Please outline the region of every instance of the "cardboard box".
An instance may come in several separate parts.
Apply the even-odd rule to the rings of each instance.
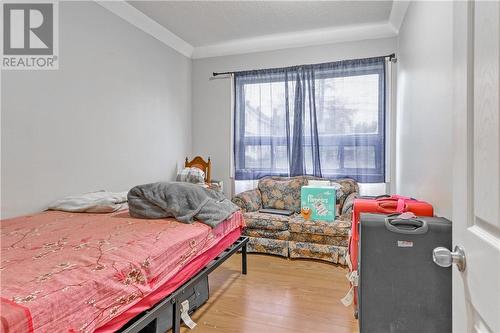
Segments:
[[[308,220],[319,221],[317,220],[332,222],[335,220],[336,198],[336,189],[331,186],[303,186],[301,189],[301,212],[303,217]]]

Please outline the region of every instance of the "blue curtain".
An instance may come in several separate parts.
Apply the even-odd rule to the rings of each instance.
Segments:
[[[238,72],[234,76],[235,99],[234,130],[234,155],[236,180],[258,179],[264,176],[273,175],[287,176],[306,175],[321,176],[331,178],[350,177],[360,182],[385,182],[385,57],[377,57],[320,64]]]

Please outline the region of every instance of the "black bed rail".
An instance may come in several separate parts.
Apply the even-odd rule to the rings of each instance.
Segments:
[[[242,274],[247,274],[247,249],[248,237],[242,236],[215,258],[206,266],[194,276],[165,298],[150,309],[132,319],[130,324],[118,331],[121,333],[138,333],[147,326],[154,321],[170,306],[172,307],[172,333],[179,333],[181,324],[180,311],[180,302],[177,301],[179,296],[185,293],[186,289],[192,287],[209,274],[236,252],[241,249],[242,257]]]

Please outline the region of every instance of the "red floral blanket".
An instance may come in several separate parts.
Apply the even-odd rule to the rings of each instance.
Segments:
[[[1,261],[0,265],[1,283],[1,332],[91,332],[125,311],[170,279],[194,258],[210,248],[226,235],[242,226],[243,221],[239,212],[213,230],[205,224],[197,222],[190,225],[177,222],[172,219],[148,220],[131,218],[127,211],[109,214],[89,214],[48,211],[39,214],[0,221],[1,235]]]

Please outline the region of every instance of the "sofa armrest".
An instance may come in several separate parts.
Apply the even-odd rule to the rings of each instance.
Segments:
[[[236,195],[232,198],[232,202],[239,206],[243,212],[250,212],[257,211],[262,208],[262,200],[260,191],[257,188],[252,190],[245,191]]]
[[[353,192],[348,195],[344,201],[340,212],[341,214],[339,215],[352,214],[353,210],[353,207],[354,199],[359,196],[357,192]]]
[[[353,208],[351,207],[345,207],[345,209],[344,210],[344,205],[345,201],[347,204],[347,199],[353,199],[359,192],[359,187],[356,181],[352,179],[348,178],[344,178],[342,179],[338,179],[333,181],[341,185],[342,193],[342,195],[340,199],[339,197],[340,211],[342,212],[346,211],[350,208]]]

